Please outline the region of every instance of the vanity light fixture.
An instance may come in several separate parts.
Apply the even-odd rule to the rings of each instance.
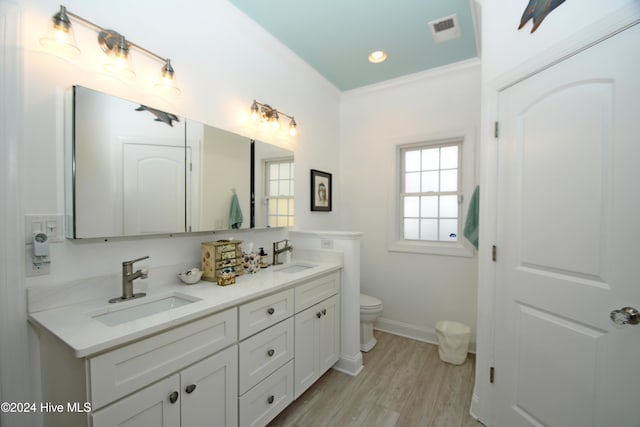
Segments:
[[[280,116],[285,116],[290,120],[289,125],[289,133],[292,137],[297,135],[297,124],[294,117],[276,109],[266,104],[261,103],[254,100],[251,106],[251,111],[252,119],[256,124],[260,118],[265,125],[266,126],[271,125],[275,131],[280,128],[279,120]]]
[[[103,51],[108,55],[108,59],[104,66],[105,70],[129,78],[135,78],[135,73],[133,69],[130,52],[133,48],[162,63],[161,76],[154,88],[168,92],[173,95],[179,95],[181,92],[175,81],[175,72],[168,58],[163,57],[128,40],[124,36],[113,30],[103,28],[98,25],[67,10],[62,4],[59,12],[52,16],[52,29],[40,39],[41,44],[48,49],[66,54],[76,55],[80,54],[73,32],[70,18],[98,32],[98,42]]]

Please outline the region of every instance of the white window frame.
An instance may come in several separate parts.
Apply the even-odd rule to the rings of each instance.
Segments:
[[[290,163],[293,173],[294,159],[292,158],[278,158],[272,159],[265,160],[264,164],[265,177],[264,175],[265,182],[264,191],[265,209],[264,213],[267,227],[271,228],[286,227],[293,227],[295,224],[295,194],[287,196],[272,196],[269,194],[270,172],[270,165],[275,164]],[[269,203],[270,199],[289,199],[287,215],[276,215],[279,216],[286,216],[288,219],[286,226],[270,226]],[[295,182],[295,176],[290,178],[292,192]],[[293,202],[293,213],[290,212],[291,202]]]
[[[435,135],[417,136],[398,138],[394,140],[395,158],[394,179],[392,183],[393,187],[390,194],[395,194],[395,202],[394,209],[390,217],[388,251],[393,252],[399,252],[453,256],[468,257],[474,256],[475,250],[468,240],[463,236],[464,225],[466,220],[469,201],[475,187],[474,170],[475,163],[474,148],[476,138],[474,129],[462,131],[457,131]],[[405,149],[431,145],[436,146],[449,145],[453,143],[459,143],[460,147],[458,171],[459,189],[462,200],[459,206],[458,238],[456,242],[413,240],[404,240],[403,235],[403,217],[402,196],[404,191],[402,187],[403,179],[403,154]]]

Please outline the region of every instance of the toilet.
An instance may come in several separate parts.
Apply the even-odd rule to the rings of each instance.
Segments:
[[[370,351],[375,346],[377,342],[373,334],[373,324],[382,312],[383,308],[382,301],[377,298],[364,294],[360,294],[360,347],[361,351],[366,352]]]

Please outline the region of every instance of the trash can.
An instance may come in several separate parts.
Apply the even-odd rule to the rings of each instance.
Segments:
[[[471,331],[469,326],[458,322],[445,320],[436,322],[436,331],[439,347],[439,355],[442,361],[460,366],[466,360]]]

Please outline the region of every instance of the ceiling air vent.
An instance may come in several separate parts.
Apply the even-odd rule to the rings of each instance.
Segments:
[[[453,15],[449,16],[432,21],[428,23],[430,29],[435,43],[439,43],[457,38],[461,35],[456,13]]]

